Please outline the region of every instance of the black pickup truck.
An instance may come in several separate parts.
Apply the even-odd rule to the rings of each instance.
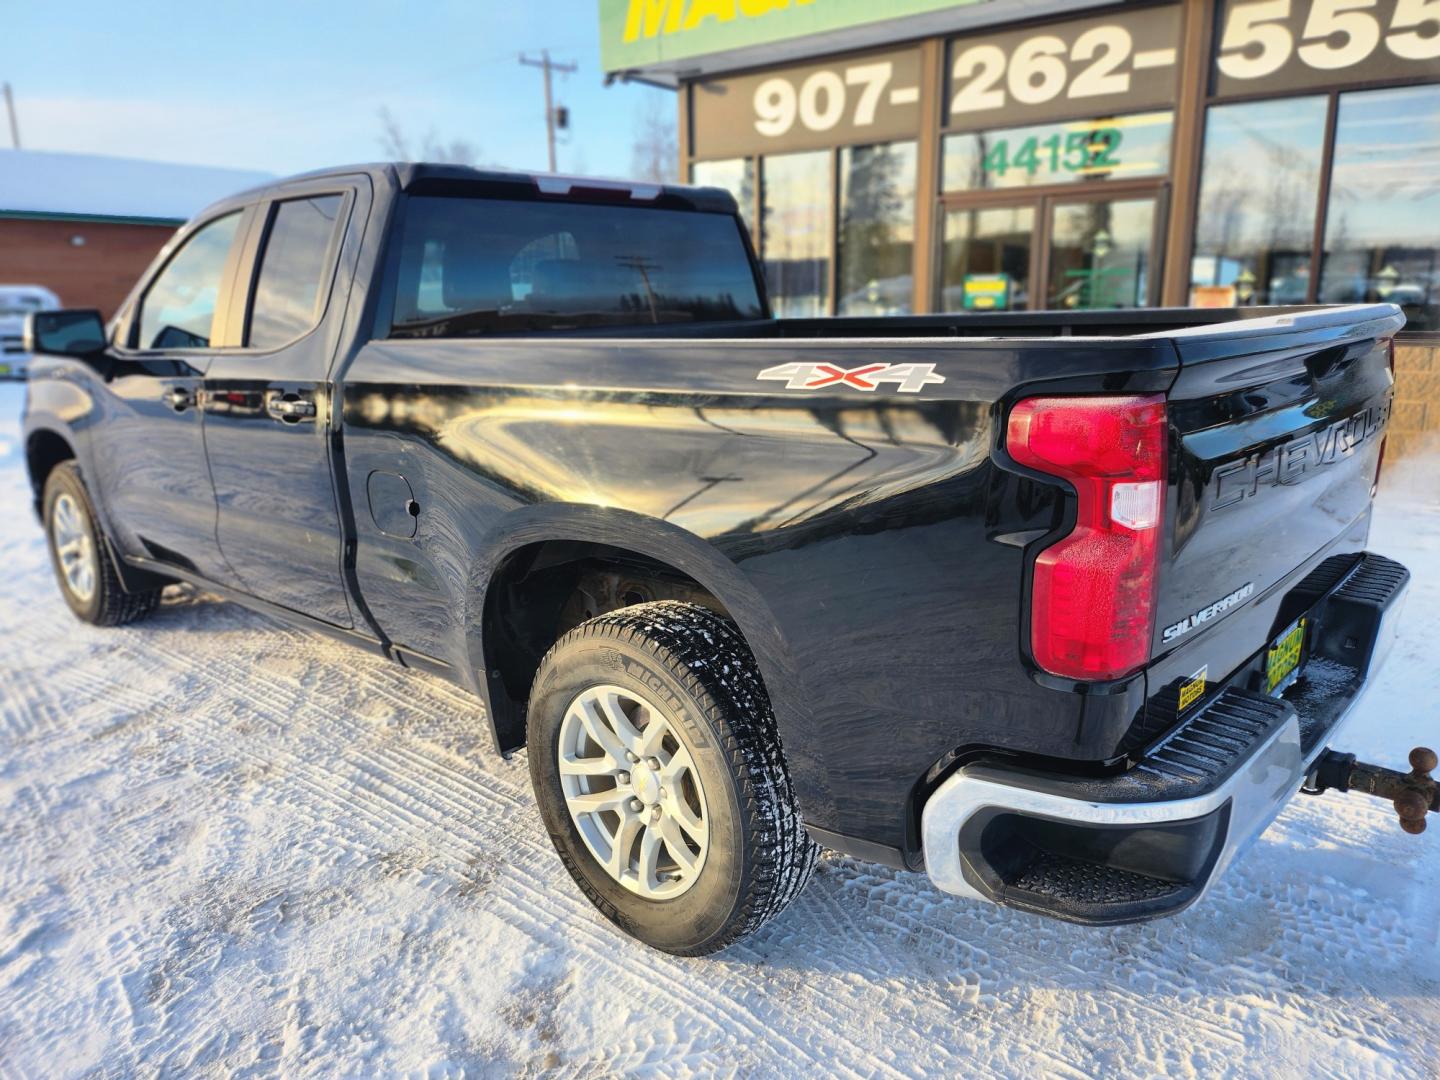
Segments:
[[[1438,803],[1423,760],[1402,776],[1326,751],[1391,637],[1408,571],[1365,547],[1392,392],[1393,306],[1236,311],[1154,311],[774,320],[737,205],[726,192],[388,163],[312,174],[225,199],[178,232],[108,326],[89,310],[33,315],[25,434],[31,480],[64,599],[82,620],[112,626],[150,613],[166,585],[183,581],[469,687],[499,754],[525,749],[543,823],[578,886],[619,927],[662,950],[694,955],[722,948],[781,910],[807,882],[819,845],[927,874],[941,890],[1095,925],[1151,918],[1186,908],[1302,784],[1384,790],[1413,832]]]

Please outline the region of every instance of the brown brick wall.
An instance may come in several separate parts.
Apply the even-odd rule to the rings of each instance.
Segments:
[[[1387,462],[1401,460],[1429,449],[1440,449],[1440,344],[1397,344],[1395,359],[1396,392],[1386,447]]]
[[[0,218],[0,284],[40,284],[56,292],[65,307],[97,307],[107,319],[118,307],[163,244],[174,234],[173,226]],[[71,242],[73,237],[84,237],[83,246]]]

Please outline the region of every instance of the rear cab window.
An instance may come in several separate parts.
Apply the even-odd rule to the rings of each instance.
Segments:
[[[567,330],[750,320],[765,318],[765,310],[737,218],[726,214],[647,207],[475,198],[450,195],[415,195],[407,198],[396,273],[391,337],[459,337],[540,330]]]
[[[245,345],[257,349],[274,349],[293,342],[317,326],[324,311],[326,292],[324,286],[330,282],[344,198],[340,193],[285,200],[275,204],[260,261]]]

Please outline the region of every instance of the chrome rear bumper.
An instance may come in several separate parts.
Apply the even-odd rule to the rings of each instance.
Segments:
[[[1350,715],[1393,642],[1409,573],[1398,564],[1370,553],[1311,611],[1317,627],[1305,676],[1279,699],[1241,688],[1249,668],[1210,694],[1206,704],[1123,774],[1097,779],[1075,778],[983,764],[962,767],[932,794],[922,813],[922,839],[928,875],[941,890],[1090,924],[1140,921],[1175,913],[1197,900],[1298,791],[1314,761]],[[1334,656],[1362,647],[1364,655]]]

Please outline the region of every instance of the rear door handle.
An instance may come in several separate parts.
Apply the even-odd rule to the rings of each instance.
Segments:
[[[195,398],[189,390],[179,387],[174,387],[165,392],[161,398],[162,402],[177,412],[181,412],[195,404]]]
[[[273,418],[292,423],[304,420],[313,420],[317,414],[315,402],[297,397],[276,397],[268,398],[266,405],[267,413]]]

